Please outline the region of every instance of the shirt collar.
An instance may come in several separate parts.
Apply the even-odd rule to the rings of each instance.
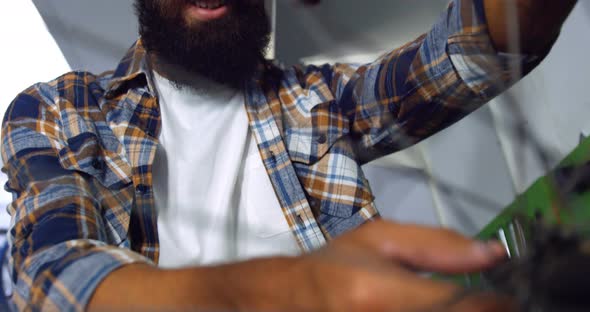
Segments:
[[[136,82],[148,87],[148,91],[153,95],[155,95],[155,91],[149,56],[143,44],[141,39],[138,39],[127,52],[116,68],[106,90],[106,97],[113,97],[117,94],[125,92],[125,89],[131,86],[137,86],[137,84],[131,84],[131,82]]]

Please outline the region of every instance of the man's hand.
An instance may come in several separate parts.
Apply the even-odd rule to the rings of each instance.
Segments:
[[[561,29],[562,25],[578,1],[576,0],[484,0],[485,13],[487,18],[490,34],[495,45],[498,50],[504,52],[522,52],[534,54],[539,53],[545,53],[550,47],[557,37]],[[517,48],[511,44],[511,40],[515,40],[520,47],[520,51],[510,51]],[[514,16],[517,19],[515,25],[509,21]]]
[[[424,278],[416,274],[414,270],[434,272],[455,273],[465,273],[483,270],[506,256],[504,248],[496,243],[475,242],[452,231],[378,221],[367,225],[336,240],[326,248],[299,259],[293,269],[292,282],[293,302],[283,308],[304,311],[440,311],[459,289],[453,285]],[[469,298],[455,307],[451,311],[510,311],[506,305],[489,297]]]
[[[90,310],[126,311],[132,309],[184,309],[200,311],[335,311],[389,311],[449,311],[444,305],[460,290],[454,285],[421,277],[415,270],[432,272],[461,273],[479,271],[489,267],[505,257],[505,252],[501,245],[475,242],[451,231],[380,221],[376,221],[338,238],[326,247],[313,253],[299,257],[262,259],[223,266],[177,270],[164,270],[141,266],[130,266],[114,272],[100,286],[93,298]],[[506,305],[491,296],[469,297],[453,307],[450,311],[510,311]]]

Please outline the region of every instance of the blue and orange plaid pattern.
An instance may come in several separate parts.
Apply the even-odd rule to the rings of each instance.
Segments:
[[[112,271],[126,264],[138,262],[157,264],[159,253],[157,222],[152,190],[152,167],[160,129],[160,116],[147,53],[139,40],[129,51],[115,71],[98,76],[85,72],[68,73],[50,82],[36,84],[18,95],[5,114],[2,129],[2,155],[9,180],[6,187],[15,197],[8,209],[12,217],[10,233],[12,280],[15,285],[14,299],[20,308],[27,310],[83,311],[97,285]],[[282,70],[267,63],[245,87],[245,106],[260,153],[285,216],[302,250],[310,252],[343,233],[378,217],[370,187],[360,167],[364,163],[407,147],[454,123],[495,96],[512,83],[510,66],[515,60],[528,71],[543,58],[500,54],[495,51],[488,35],[481,0],[454,0],[430,32],[368,64],[360,65],[341,64],[318,66],[298,66]]]

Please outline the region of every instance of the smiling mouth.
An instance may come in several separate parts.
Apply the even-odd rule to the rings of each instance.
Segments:
[[[190,0],[189,5],[187,9],[188,16],[195,19],[203,22],[216,20],[221,18],[228,14],[229,10],[229,4],[230,0]]]
[[[189,2],[195,6],[202,9],[206,9],[213,10],[221,8],[225,6],[227,1],[228,0],[193,0]]]

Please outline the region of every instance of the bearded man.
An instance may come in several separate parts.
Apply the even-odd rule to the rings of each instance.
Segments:
[[[486,269],[505,257],[502,245],[471,241],[451,231],[380,221],[369,186],[360,166],[413,144],[454,123],[513,84],[514,67],[522,67],[526,74],[546,56],[576,0],[516,0],[521,53],[508,53],[507,0],[453,0],[430,32],[362,67],[345,64],[280,68],[264,59],[270,31],[263,0],[135,0],[141,36],[113,72],[97,75],[85,72],[70,72],[50,82],[35,84],[16,97],[3,120],[2,155],[9,180],[6,187],[15,197],[9,208],[12,217],[10,262],[15,302],[21,310],[73,311],[185,310],[216,311],[416,311],[448,302],[458,289],[450,284],[423,278],[417,271],[463,273]],[[503,299],[473,295],[454,308],[469,311],[506,308]]]

